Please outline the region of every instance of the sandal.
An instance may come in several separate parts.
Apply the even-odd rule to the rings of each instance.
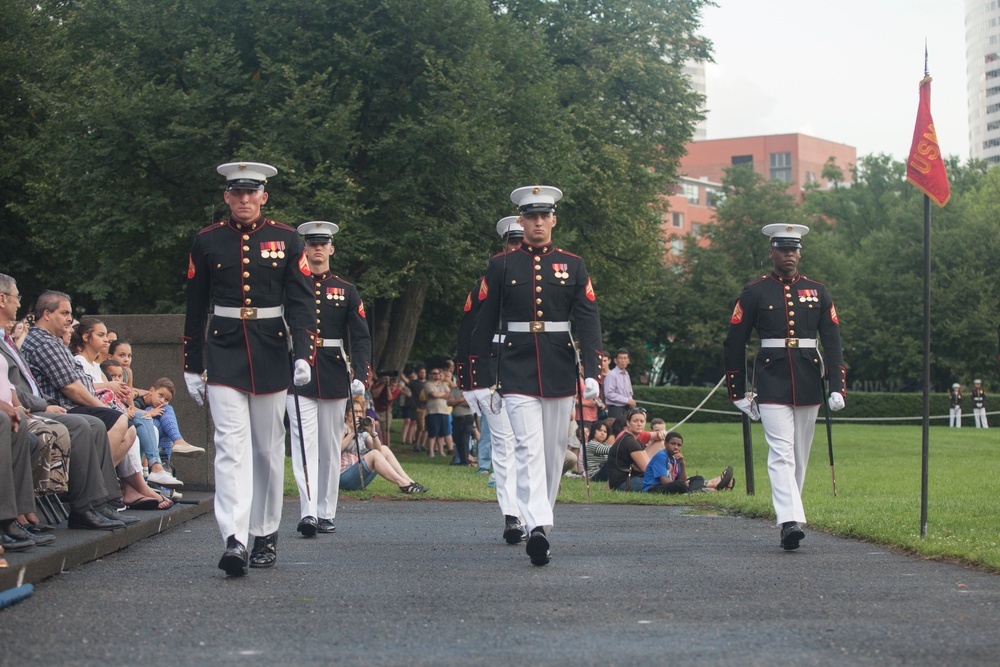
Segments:
[[[161,510],[167,510],[173,507],[175,503],[172,499],[164,497],[162,495],[158,497],[162,500],[156,504],[158,505],[154,509]],[[164,507],[164,502],[166,504]]]
[[[415,483],[405,486],[400,486],[399,488],[402,493],[407,494],[413,494],[419,492]]]
[[[716,487],[718,489],[731,489],[733,484],[733,468],[729,465],[724,471]]]
[[[130,510],[144,511],[145,510],[157,510],[160,503],[159,499],[143,497],[136,501],[130,503],[126,503],[126,507]]]

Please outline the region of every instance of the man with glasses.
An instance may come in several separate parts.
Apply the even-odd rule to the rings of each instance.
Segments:
[[[21,300],[15,280],[4,274],[0,274],[0,326],[4,331],[3,340],[0,344],[0,361],[6,361],[7,370],[6,377],[16,391],[18,402],[31,414],[25,430],[38,434],[48,431],[52,437],[70,445],[65,451],[71,451],[67,480],[67,493],[70,510],[69,527],[96,530],[112,530],[124,527],[124,522],[110,517],[121,516],[108,503],[122,495],[104,422],[92,415],[68,413],[66,409],[45,399],[28,365],[6,330],[16,319],[17,311]],[[29,523],[28,530],[33,533],[45,528],[36,523]]]
[[[596,296],[583,258],[553,246],[552,231],[557,223],[556,204],[563,192],[555,187],[538,185],[516,188],[509,197],[518,208],[524,238],[518,250],[492,257],[475,298],[482,302],[472,336],[471,353],[498,365],[496,391],[502,394],[515,439],[514,457],[517,481],[517,503],[529,531],[525,550],[532,564],[541,567],[549,562],[549,536],[554,524],[554,509],[568,444],[567,431],[578,389],[578,363],[582,360],[586,378],[583,398],[592,399],[599,395],[598,381],[602,340]],[[578,355],[571,332],[570,318],[574,321],[580,343]],[[493,340],[498,333],[505,337],[494,354]]]
[[[215,513],[226,548],[217,566],[231,576],[245,576],[247,567],[272,567],[276,562],[276,538],[281,516],[284,471],[285,399],[290,379],[299,387],[311,381],[309,325],[314,321],[310,270],[299,235],[292,228],[264,217],[260,211],[269,198],[264,185],[278,170],[267,164],[246,162],[221,164],[216,170],[228,180],[223,197],[230,209],[229,217],[198,232],[191,249],[187,275],[187,306],[183,341],[185,381],[194,400],[201,406],[208,398],[215,427]],[[250,535],[255,536],[251,555],[245,549]],[[289,349],[294,351],[294,373],[290,372]],[[210,305],[213,315],[205,333]]]
[[[347,401],[352,394],[362,394],[370,377],[371,342],[363,302],[355,286],[332,273],[330,269],[330,257],[336,252],[331,238],[340,230],[338,225],[323,220],[301,224],[297,231],[305,240],[305,256],[309,266],[315,302],[315,325],[309,328],[312,378],[298,390],[298,406],[293,395],[286,398],[291,434],[292,465],[300,496],[300,521],[296,530],[304,537],[334,532],[341,471],[340,444],[342,440]],[[299,436],[301,430],[306,459],[303,465]]]

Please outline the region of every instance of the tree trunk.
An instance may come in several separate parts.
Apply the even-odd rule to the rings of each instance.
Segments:
[[[408,358],[414,342],[418,323],[423,309],[428,289],[427,280],[415,280],[409,284],[401,297],[391,300],[380,300],[376,303],[381,307],[381,312],[374,315],[374,338],[373,343],[375,368],[385,370],[402,370]]]

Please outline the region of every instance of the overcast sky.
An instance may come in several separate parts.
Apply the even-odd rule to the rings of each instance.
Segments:
[[[707,63],[707,138],[712,139],[797,132],[856,147],[859,156],[883,152],[903,161],[909,151],[918,103],[918,83],[923,73],[924,44],[927,39],[932,87],[932,113],[943,154],[969,158],[963,0],[841,0],[835,3],[810,0],[715,0],[719,6],[705,9],[702,34],[713,42],[715,64]]]

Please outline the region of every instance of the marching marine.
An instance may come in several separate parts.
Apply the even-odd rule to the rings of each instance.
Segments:
[[[284,471],[285,397],[291,379],[300,387],[310,380],[308,327],[312,321],[310,271],[296,230],[262,216],[261,208],[269,198],[264,186],[278,171],[268,164],[246,162],[221,164],[216,170],[228,180],[224,198],[231,211],[229,218],[204,229],[196,236],[190,252],[187,279],[187,303],[183,342],[184,376],[189,392],[200,406],[208,399],[215,428],[215,513],[226,548],[218,566],[230,576],[242,576],[249,567],[272,567],[276,561],[277,532],[281,515]],[[251,554],[245,549],[250,535],[255,537]],[[294,373],[290,373],[290,348],[294,350]]]
[[[347,401],[360,385],[361,394],[370,376],[371,340],[362,300],[355,286],[330,272],[329,260],[334,252],[332,238],[340,229],[332,222],[314,221],[300,225],[297,232],[304,237],[315,305],[313,323],[309,328],[309,363],[312,369],[312,379],[298,390],[298,407],[293,396],[286,398],[290,425],[293,470],[299,489],[301,519],[296,530],[305,537],[334,532],[339,489],[342,435]],[[306,460],[304,467],[299,432],[301,428]],[[352,368],[355,383],[352,388]]]
[[[532,564],[540,566],[549,563],[549,535],[554,525],[553,512],[567,446],[567,433],[578,385],[578,360],[569,320],[575,321],[586,380],[585,398],[597,398],[602,336],[596,297],[583,258],[553,246],[552,231],[557,222],[555,208],[563,192],[552,186],[528,186],[515,189],[509,197],[518,207],[525,238],[517,250],[493,256],[475,297],[481,302],[472,336],[470,360],[478,368],[485,358],[498,369],[495,390],[502,396],[515,438],[516,502],[529,532],[525,548]],[[505,336],[493,355],[491,348],[497,332]]]
[[[832,298],[823,284],[804,277],[798,271],[802,236],[808,233],[809,227],[796,224],[771,224],[763,227],[762,232],[770,238],[769,256],[773,266],[772,272],[747,285],[733,307],[728,336],[724,344],[726,375],[730,399],[737,408],[762,423],[769,447],[768,468],[781,545],[786,550],[796,550],[804,536],[800,525],[806,521],[801,496],[819,407],[824,399],[823,376],[828,373],[830,385],[829,407],[835,411],[845,407],[846,372],[844,366],[838,319]],[[756,395],[746,391],[745,349],[754,328],[760,337],[761,348],[755,360],[751,379],[756,385]],[[825,363],[819,352],[818,341],[822,341]]]
[[[471,356],[472,332],[483,301],[477,299],[478,287],[483,280],[481,276],[474,289],[468,293],[459,329],[456,368],[459,384],[471,409],[482,418],[482,440],[490,437],[491,456],[496,482],[497,501],[504,516],[503,538],[509,544],[518,544],[525,538],[525,531],[516,500],[517,484],[514,466],[514,436],[501,396],[491,392],[489,388],[496,384],[495,367],[488,358]],[[517,222],[518,216],[507,216],[497,222],[497,231],[504,243],[504,250],[497,256],[519,249],[525,232]],[[493,342],[494,346],[504,343],[504,335],[496,332]]]

